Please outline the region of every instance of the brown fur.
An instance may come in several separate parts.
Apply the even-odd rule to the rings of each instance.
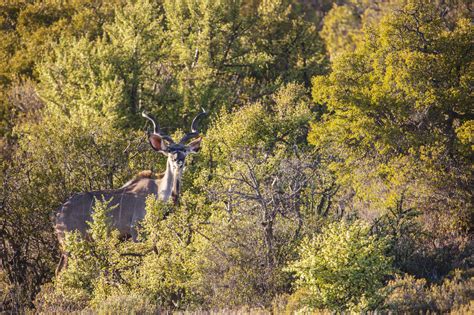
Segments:
[[[154,173],[150,170],[142,170],[144,171],[140,171],[134,178],[134,180],[142,178],[159,179],[163,178],[164,177],[164,173]]]

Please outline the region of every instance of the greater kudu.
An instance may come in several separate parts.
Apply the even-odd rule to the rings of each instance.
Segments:
[[[137,232],[135,228],[138,222],[145,217],[145,202],[148,195],[152,194],[161,200],[167,201],[171,198],[176,205],[178,203],[180,191],[180,183],[185,163],[185,159],[188,154],[199,152],[201,140],[198,130],[198,120],[207,114],[204,110],[193,119],[190,132],[183,136],[177,144],[169,135],[163,134],[155,119],[143,112],[142,116],[150,120],[153,125],[153,132],[149,133],[149,142],[153,149],[167,156],[167,166],[165,171],[158,179],[154,179],[149,176],[143,176],[144,172],[117,190],[104,190],[80,193],[73,195],[61,208],[56,215],[56,221],[55,230],[61,246],[63,246],[65,233],[77,230],[85,237],[87,237],[88,223],[92,220],[91,215],[97,200],[105,200],[109,202],[112,226],[117,229],[123,238],[131,237],[135,241]],[[63,252],[60,262],[56,271],[57,274],[67,263],[67,253]],[[191,139],[195,139],[187,144]]]

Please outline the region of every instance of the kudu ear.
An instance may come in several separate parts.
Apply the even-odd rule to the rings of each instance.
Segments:
[[[149,135],[149,142],[153,149],[160,152],[165,153],[166,153],[167,147],[166,143],[163,138],[156,134],[153,133]]]
[[[195,153],[199,152],[200,148],[200,144],[201,144],[202,137],[198,137],[198,138],[189,143],[189,146],[188,144],[187,149],[188,153]]]

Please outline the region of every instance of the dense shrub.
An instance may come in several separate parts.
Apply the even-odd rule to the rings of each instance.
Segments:
[[[0,312],[22,313],[29,306],[46,313],[81,311],[105,313],[196,309],[257,310],[273,308],[273,312],[364,311],[382,307],[382,299],[387,293],[386,309],[401,312],[429,312],[470,311],[472,279],[447,275],[455,269],[466,270],[473,267],[472,184],[473,137],[472,92],[472,26],[468,1],[376,0],[341,0],[325,15],[335,1],[271,0],[137,0],[131,1],[49,0],[35,1],[13,0],[0,4],[0,246]],[[74,193],[118,188],[143,169],[163,170],[164,158],[148,147],[142,110],[154,114],[165,132],[187,127],[202,106],[210,114],[200,127],[204,135],[200,154],[188,159],[179,207],[150,200],[137,243],[120,239],[107,222],[107,203],[98,204],[88,241],[75,233],[68,234],[66,246],[71,255],[68,268],[54,278],[59,252],[52,219],[56,210]],[[410,275],[395,279],[382,290],[392,270]],[[362,221],[374,223],[370,231]]]
[[[327,17],[324,38],[330,41],[329,49],[336,52],[329,75],[313,77],[313,100],[321,105],[321,116],[310,125],[309,142],[332,158],[328,167],[335,172],[338,182],[353,189],[354,193],[352,204],[359,217],[370,221],[392,208],[403,198],[403,211],[410,209],[412,214],[417,213],[418,219],[410,219],[410,224],[416,223],[418,227],[412,227],[396,237],[394,251],[397,266],[404,272],[433,281],[439,281],[453,269],[473,266],[466,258],[472,255],[472,243],[469,235],[472,230],[472,181],[471,170],[473,154],[471,138],[466,134],[472,134],[472,107],[470,97],[470,86],[467,82],[472,81],[472,54],[467,54],[471,49],[474,29],[469,17],[469,11],[460,4],[458,9],[445,3],[411,0],[392,3],[396,8],[376,11],[384,16],[369,23],[368,10],[363,14],[365,2],[356,9],[348,5],[335,7]],[[340,44],[330,38],[342,39]]]
[[[383,286],[383,279],[392,273],[391,258],[386,256],[387,241],[370,234],[370,227],[361,221],[356,221],[352,223],[347,223],[343,221],[330,224],[324,228],[321,233],[311,238],[304,239],[299,249],[300,258],[289,266],[288,270],[295,273],[298,291],[302,296],[302,304],[312,309],[327,308],[338,311],[348,310],[355,311],[369,310],[377,307],[383,298],[379,291]]]
[[[215,307],[240,307],[244,305],[263,305],[270,308],[275,296],[288,293],[291,281],[289,275],[283,269],[288,261],[296,257],[296,249],[302,237],[320,228],[331,214],[330,205],[335,189],[333,179],[318,162],[318,155],[309,148],[305,142],[308,120],[312,106],[304,86],[297,84],[288,84],[272,95],[270,99],[248,104],[234,112],[222,112],[208,131],[201,155],[206,163],[212,163],[213,168],[203,167],[193,184],[207,197],[210,216],[200,232],[199,269],[202,281],[199,286],[203,292],[205,304]]]
[[[446,278],[441,284],[428,284],[425,279],[415,279],[413,276],[406,274],[402,276],[396,276],[395,279],[389,282],[386,288],[388,295],[384,303],[385,307],[398,313],[413,312],[417,313],[431,311],[437,313],[445,313],[458,310],[472,310],[471,303],[474,297],[474,277],[468,273],[463,273],[457,269],[452,276]]]
[[[99,314],[155,314],[159,313],[159,307],[147,297],[145,295],[133,293],[128,295],[118,295],[110,296],[103,300],[99,305],[92,309],[93,312],[97,312]]]
[[[195,218],[200,216],[198,211],[189,212],[200,199],[183,196],[180,211],[170,213],[171,205],[158,201],[150,196],[147,201],[147,212],[139,231],[140,242],[126,241],[119,241],[118,231],[112,228],[107,213],[111,210],[106,200],[96,202],[88,234],[91,239],[85,240],[78,232],[66,233],[65,250],[69,255],[67,267],[56,278],[53,285],[46,286],[36,302],[38,308],[48,311],[73,311],[88,307],[97,311],[112,312],[130,301],[129,310],[148,313],[157,308],[179,308],[192,305],[196,298],[193,279],[197,274],[193,255],[195,251],[191,233],[195,226]],[[139,296],[147,296],[146,300]]]

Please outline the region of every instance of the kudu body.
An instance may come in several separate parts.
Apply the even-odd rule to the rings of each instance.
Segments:
[[[56,215],[56,222],[55,229],[59,242],[63,247],[65,233],[77,230],[87,239],[88,222],[92,221],[92,214],[96,201],[106,200],[111,209],[110,214],[112,226],[117,229],[123,238],[132,237],[136,241],[136,224],[145,217],[145,201],[150,194],[166,202],[171,198],[176,205],[179,199],[181,178],[185,163],[185,159],[188,154],[198,152],[200,148],[201,138],[197,129],[198,120],[207,113],[203,111],[194,118],[191,127],[191,132],[187,134],[176,144],[171,137],[162,133],[159,126],[152,117],[144,113],[142,115],[153,123],[153,132],[149,134],[149,142],[153,149],[167,156],[167,166],[165,171],[160,177],[155,179],[150,176],[152,172],[143,172],[120,188],[115,190],[104,190],[81,193],[73,195],[61,208]],[[63,252],[60,262],[56,271],[57,274],[67,263],[67,253]],[[190,139],[195,139],[187,144]]]

